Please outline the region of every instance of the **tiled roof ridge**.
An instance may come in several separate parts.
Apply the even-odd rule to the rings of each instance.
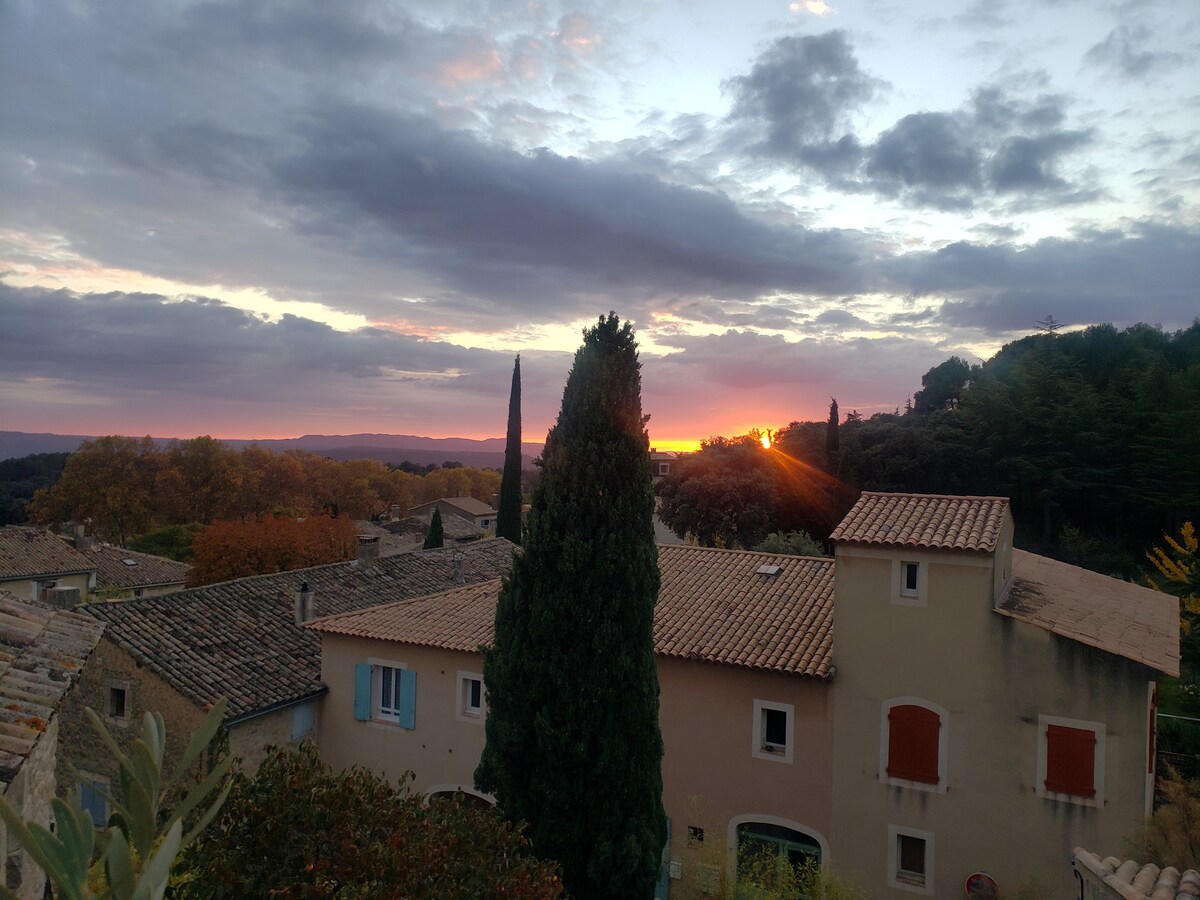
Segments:
[[[1194,869],[1181,870],[1173,866],[1160,867],[1154,863],[1140,864],[1133,860],[1124,860],[1111,856],[1101,859],[1099,855],[1076,846],[1073,852],[1074,862],[1099,878],[1105,886],[1113,890],[1113,896],[1130,900],[1192,900],[1200,894],[1200,872]]]
[[[243,585],[250,586],[268,579],[279,579],[287,576],[335,569],[339,567],[356,566],[358,562],[357,558],[271,573],[264,573],[209,583],[189,588],[165,597],[154,597],[138,598],[121,602],[147,604],[151,601],[161,600],[170,603],[176,603],[195,598],[187,596],[202,591],[234,585]],[[475,548],[497,541],[508,541],[503,538],[491,537],[464,545],[445,546],[440,548],[424,549],[417,552],[442,555],[450,551],[473,552]],[[377,558],[371,565],[385,567],[400,564],[394,556]]]
[[[831,540],[843,544],[904,547],[920,549],[992,553],[995,549],[1010,508],[1008,498],[905,493],[863,492],[832,533]]]
[[[656,545],[660,551],[667,550],[671,552],[686,551],[696,551],[704,553],[735,553],[741,556],[753,556],[790,559],[802,559],[832,564],[836,561],[832,557],[820,556],[808,556],[779,552],[710,547],[695,545],[658,542]]]
[[[889,497],[922,499],[973,501],[998,501],[1006,504],[1010,502],[1010,498],[996,495],[937,494],[933,493],[869,491],[865,490],[861,492],[861,496]]]
[[[362,617],[409,605],[427,604],[451,595],[503,581],[504,575],[467,584],[457,584],[450,588],[430,594],[421,595],[349,612],[335,613],[310,620],[304,624],[305,628],[320,631],[334,631],[327,627],[323,628],[319,626],[326,625],[331,620],[348,623]]]

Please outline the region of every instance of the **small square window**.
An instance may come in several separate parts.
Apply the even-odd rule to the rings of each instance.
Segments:
[[[478,724],[483,721],[485,701],[482,674],[459,671],[458,676],[457,707],[457,718],[461,721],[465,721]]]
[[[687,829],[689,845],[697,845],[704,843],[705,833],[704,828],[696,826],[688,826]]]
[[[107,715],[112,718],[119,719],[124,719],[128,718],[128,692],[126,688],[115,686],[109,686],[107,694]]]
[[[754,705],[753,736],[752,755],[758,758],[791,763],[793,755],[792,739],[794,724],[794,705],[760,700],[755,700]]]
[[[915,562],[906,562],[901,563],[902,576],[901,593],[907,596],[915,596],[918,594],[919,564]]]
[[[898,861],[897,878],[916,884],[924,885],[926,873],[926,841],[922,838],[907,834],[900,834],[896,837],[898,841],[897,852]]]

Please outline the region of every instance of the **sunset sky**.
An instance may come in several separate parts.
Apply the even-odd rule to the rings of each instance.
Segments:
[[[503,435],[512,356],[522,353],[525,439],[540,440],[553,421],[580,330],[610,308],[634,322],[642,349],[643,399],[655,445],[824,417],[831,397],[865,415],[902,406],[924,372],[954,353],[979,362],[1050,315],[1074,328],[1100,322],[1187,327],[1200,313],[1200,8],[1194,0],[892,3],[879,0],[558,2],[245,0],[5,0],[0,22],[0,430],[265,438],[366,431],[483,438]]]

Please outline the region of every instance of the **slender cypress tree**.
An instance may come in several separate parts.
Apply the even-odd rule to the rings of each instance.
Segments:
[[[485,749],[475,778],[478,787],[494,794],[508,819],[526,821],[535,852],[563,863],[565,887],[574,898],[651,898],[666,834],[661,775],[662,740],[658,720],[659,689],[653,647],[653,616],[659,585],[648,446],[640,400],[640,370],[632,328],[611,313],[586,332],[568,378],[558,421],[548,433],[539,481],[524,534],[524,548],[504,582],[497,607],[494,645],[485,650],[484,677],[489,698]]]
[[[831,399],[826,431],[826,472],[836,475],[839,467],[840,447],[839,416],[838,404],[836,398]]]
[[[435,507],[431,519],[431,524],[423,545],[423,549],[432,549],[441,548],[444,543],[444,531],[440,508]]]
[[[518,544],[521,540],[521,400],[520,358],[518,353],[514,365],[510,396],[504,465],[499,495],[496,535]]]

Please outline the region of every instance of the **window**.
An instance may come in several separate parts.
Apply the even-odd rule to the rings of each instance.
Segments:
[[[775,867],[775,859],[786,860],[797,873],[802,872],[808,865],[819,865],[822,859],[821,843],[812,835],[783,825],[759,821],[750,821],[738,824],[735,831],[737,852],[736,856],[738,897],[768,896],[763,889],[769,886],[756,883],[755,877],[757,873],[770,873]]]
[[[888,886],[929,895],[933,895],[933,833],[903,827],[889,826],[888,875]]]
[[[314,703],[310,700],[293,706],[293,710],[291,740],[296,741],[311,735],[313,731],[314,711]]]
[[[103,828],[107,825],[108,817],[108,811],[107,794],[109,785],[107,779],[81,772],[79,773],[78,792],[80,803],[84,810],[90,817],[95,827]]]
[[[754,757],[792,763],[793,751],[794,705],[768,701],[754,700],[753,740],[752,751]]]
[[[703,827],[687,825],[688,842],[689,846],[699,845],[703,843],[705,838],[705,831]]]
[[[946,790],[946,761],[948,757],[948,716],[944,709],[920,698],[902,697],[890,700],[883,705],[881,719],[881,742],[880,779],[882,783],[942,793]]]
[[[126,689],[122,687],[117,687],[113,686],[108,688],[107,714],[111,717],[124,719],[128,717],[128,711],[127,704],[128,698]]]
[[[1103,724],[1040,715],[1037,783],[1035,787],[1036,794],[1050,799],[1096,806],[1102,805],[1104,746],[1105,729]]]
[[[898,605],[923,607],[927,605],[927,588],[928,564],[913,560],[892,559],[892,602]]]
[[[373,720],[398,725],[402,728],[410,730],[415,729],[416,673],[409,670],[402,663],[382,662],[356,663],[355,682],[355,718],[361,721]]]
[[[457,675],[457,718],[461,721],[466,721],[478,724],[482,722],[484,715],[484,692],[482,676],[478,673],[459,671]]]

